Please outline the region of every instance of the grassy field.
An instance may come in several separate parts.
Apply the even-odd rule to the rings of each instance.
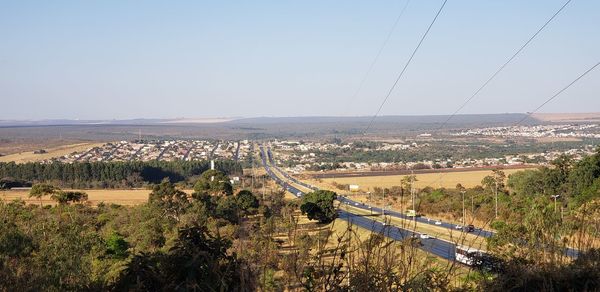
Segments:
[[[414,187],[421,188],[428,186],[435,187],[453,188],[459,183],[466,187],[473,187],[481,184],[481,181],[485,176],[493,174],[491,170],[482,170],[480,171],[448,172],[444,173],[434,173],[416,174],[417,180]],[[384,187],[388,188],[394,186],[400,186],[402,178],[406,175],[392,175],[388,176],[374,176],[352,177],[329,178],[317,180],[311,178],[308,182],[324,188],[336,190],[333,182],[340,184],[352,184],[359,185],[361,191],[371,191],[375,187]],[[504,172],[508,175],[523,169],[505,169]]]
[[[73,144],[59,146],[51,148],[43,148],[48,152],[43,154],[35,154],[31,151],[16,153],[0,157],[0,162],[9,162],[13,161],[17,163],[35,162],[44,160],[69,154],[73,152],[79,152],[87,150],[94,147],[103,145],[105,143],[79,143]]]
[[[82,191],[88,194],[88,200],[92,205],[96,205],[102,202],[108,203],[112,203],[129,206],[141,204],[147,202],[151,190],[145,189],[105,189],[101,190],[77,190]],[[0,200],[4,200],[6,202],[17,199],[21,199],[30,204],[39,204],[40,200],[33,198],[29,198],[29,190],[10,190],[8,191],[0,191]],[[48,196],[45,196],[42,199],[42,205],[53,205],[57,204]],[[191,194],[192,190],[184,190],[186,193]]]

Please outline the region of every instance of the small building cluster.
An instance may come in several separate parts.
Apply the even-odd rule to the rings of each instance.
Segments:
[[[220,159],[243,160],[250,154],[251,144],[248,140],[236,141],[225,141],[213,142],[205,140],[155,140],[153,141],[123,141],[106,143],[98,147],[94,147],[82,152],[75,152],[67,155],[52,159],[47,162],[58,161],[66,163],[79,162],[122,161],[148,161],[152,160],[167,161],[190,161],[214,159]]]
[[[525,126],[494,127],[486,128],[480,128],[464,130],[452,134],[455,136],[483,136],[508,137],[548,138],[600,138],[600,127],[596,124],[563,124],[561,125],[547,125]]]

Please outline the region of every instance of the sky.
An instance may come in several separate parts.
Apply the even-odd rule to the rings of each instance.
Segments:
[[[443,1],[411,0],[362,88],[355,94],[406,0],[390,1],[281,1],[60,1],[0,0],[0,119],[99,119],[318,116],[370,116],[374,114]],[[450,115],[555,12],[564,4],[564,0],[501,1],[449,0],[415,57],[381,111],[380,115]],[[573,0],[553,22],[461,112],[466,114],[529,112],[600,60],[600,0]],[[543,108],[540,112],[600,112],[600,69],[596,69]]]

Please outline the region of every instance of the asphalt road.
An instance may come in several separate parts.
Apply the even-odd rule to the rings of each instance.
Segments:
[[[394,217],[415,220],[418,222],[448,229],[455,230],[456,224],[440,221],[422,216],[418,217],[410,217],[400,212],[392,210],[386,209],[384,214]],[[378,207],[354,201],[346,197],[338,196],[338,200],[341,202],[367,211],[371,210],[374,212],[381,213],[382,209]],[[278,170],[283,176],[297,184],[312,190],[317,190],[317,188],[302,182],[289,175],[274,164],[272,153],[268,147],[267,151],[269,159],[274,168]],[[485,230],[481,228],[475,228],[472,233],[477,236],[488,238],[495,234],[491,231]],[[435,223],[439,221],[439,225]]]
[[[378,221],[371,219],[366,216],[354,214],[341,210],[339,210],[338,217],[340,219],[348,221],[355,225],[366,229],[376,233],[380,233],[394,240],[402,240],[414,234],[420,235],[415,232],[394,226],[389,225],[385,225]],[[428,238],[426,239],[420,239],[422,244],[421,249],[425,251],[448,260],[455,260],[455,244],[435,238]],[[260,145],[261,157],[265,169],[268,175],[280,185],[297,197],[301,197],[304,193],[295,187],[285,182],[276,175],[266,161],[267,157],[264,148]],[[279,171],[283,174],[284,172]]]
[[[385,225],[378,221],[373,220],[361,215],[354,214],[341,210],[338,218],[349,222],[354,225],[364,228],[373,232],[382,234],[392,239],[399,241],[408,238],[414,234],[418,236],[419,233],[414,232],[391,225]],[[427,252],[438,256],[448,260],[455,260],[455,244],[435,238],[428,238],[426,239],[419,239],[422,244],[421,249]]]
[[[303,194],[300,190],[288,184],[275,175],[266,162],[265,157],[267,157],[274,168],[286,178],[294,183],[302,186],[308,189],[317,190],[318,188],[305,183],[298,180],[276,166],[270,148],[267,148],[267,155],[264,155],[264,149],[261,145],[261,151],[263,154],[263,164],[267,170],[270,176],[277,180],[280,185],[286,185],[288,190],[298,197],[302,196],[296,194]],[[456,229],[457,225],[452,223],[444,222],[422,216],[418,217],[410,217],[400,212],[392,210],[385,209],[385,215],[393,217],[414,220],[420,223],[427,224],[448,229]],[[338,196],[338,201],[344,204],[350,205],[356,208],[362,209],[367,211],[371,210],[376,213],[382,213],[382,208],[354,201],[344,196]],[[492,237],[495,233],[491,231],[475,227],[474,231],[471,232],[472,234],[486,238]],[[564,251],[566,256],[573,258],[577,257],[579,253],[578,249],[568,248]],[[433,253],[444,258],[448,259],[447,253],[442,252],[442,249],[437,248],[438,253]],[[454,254],[454,249],[455,245],[441,240],[436,240],[440,242],[435,245],[443,246],[444,243],[452,245],[452,254]],[[374,221],[369,219],[365,220]]]

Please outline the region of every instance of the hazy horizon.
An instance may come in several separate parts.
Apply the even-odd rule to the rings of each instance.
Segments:
[[[99,122],[101,123],[114,121],[131,122],[146,122],[149,124],[156,122],[175,125],[180,124],[206,124],[250,120],[273,119],[279,120],[294,119],[308,119],[312,118],[325,119],[348,119],[346,120],[358,119],[367,122],[372,119],[372,115],[340,116],[314,115],[310,116],[307,115],[303,116],[248,116],[226,117],[167,117],[163,118],[143,117],[120,119],[70,119],[66,118],[46,119],[0,119],[0,122],[31,123],[35,123],[42,126],[44,122],[59,122],[63,121],[71,123],[84,122]],[[600,112],[566,112],[560,113],[556,112],[552,113],[539,112],[532,115],[534,119],[554,118],[558,120],[584,120],[593,121],[600,120]],[[417,114],[413,115],[408,114],[404,115],[380,115],[375,122],[397,118],[444,118],[450,116],[450,114],[425,114],[421,115]],[[461,118],[478,117],[493,116],[497,117],[506,116],[522,116],[529,113],[488,113],[484,114],[474,113],[469,114],[457,114],[452,121],[456,122],[460,122]]]
[[[105,1],[69,2],[18,1],[0,3],[0,97],[4,105],[0,110],[0,120],[80,119],[84,120],[255,117],[365,116],[373,115],[442,1],[410,1],[376,64],[357,96],[353,97],[382,43],[406,2],[347,1],[287,3],[268,1],[257,3],[177,3]],[[490,1],[449,1],[408,69],[383,109],[381,115],[449,115],[467,98],[565,2],[543,1]],[[600,44],[595,27],[600,27],[600,20],[596,15],[600,2],[572,1],[537,38],[485,89],[460,114],[523,113],[531,111],[597,61]],[[595,70],[546,106],[540,112],[592,112],[600,110],[600,73]]]

